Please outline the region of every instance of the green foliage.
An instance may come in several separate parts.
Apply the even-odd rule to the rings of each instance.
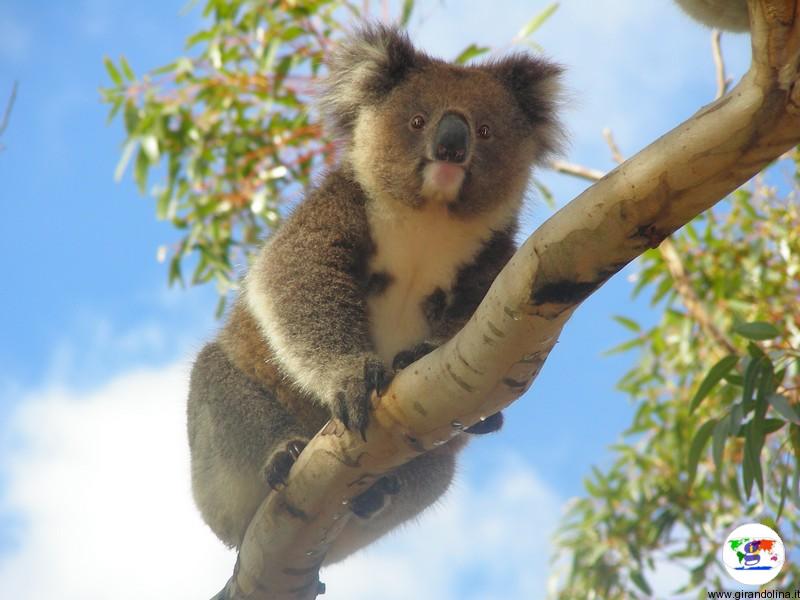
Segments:
[[[169,261],[169,283],[184,283],[188,264],[190,284],[215,283],[222,299],[217,310],[221,314],[226,296],[237,284],[236,268],[246,265],[258,245],[278,226],[287,208],[301,198],[313,175],[335,160],[335,145],[324,133],[312,106],[312,93],[332,45],[352,24],[354,17],[369,17],[370,2],[342,0],[207,0],[203,12],[209,25],[186,40],[187,55],[137,78],[125,58],[103,60],[111,85],[100,90],[104,101],[110,105],[109,121],[121,116],[127,135],[115,174],[118,180],[129,168],[140,191],[155,196],[157,218],[171,222],[181,236],[175,244],[159,249],[158,258]],[[526,39],[550,16],[557,6],[552,4],[523,28]],[[487,53],[490,49],[471,43],[456,60],[463,63]],[[408,25],[417,2],[404,0],[400,6],[399,24]],[[548,190],[539,184],[544,197],[552,204]],[[148,187],[153,177],[159,183]]]
[[[134,180],[144,193],[153,174],[161,182],[150,190],[155,197],[157,218],[170,221],[182,236],[169,253],[169,280],[183,282],[186,262],[192,262],[191,284],[215,281],[222,297],[237,283],[233,265],[245,263],[256,246],[281,220],[281,209],[299,197],[314,171],[333,160],[333,143],[323,137],[310,105],[310,93],[332,40],[342,30],[346,18],[359,11],[353,3],[340,0],[295,1],[209,0],[203,9],[211,24],[187,39],[187,55],[137,79],[125,58],[104,61],[112,86],[102,90],[103,100],[111,105],[110,120],[121,113],[127,136],[116,175],[119,179],[132,162]],[[414,3],[406,3],[409,16]]]
[[[574,501],[557,539],[559,558],[569,566],[559,576],[560,598],[637,598],[650,596],[647,578],[662,560],[685,566],[688,583],[674,593],[721,589],[726,579],[716,559],[725,536],[735,523],[745,520],[765,522],[777,530],[788,548],[796,547],[800,537],[800,325],[798,302],[800,293],[800,207],[794,190],[782,198],[759,178],[750,190],[741,189],[715,210],[698,218],[671,238],[690,285],[699,300],[708,324],[684,304],[663,256],[656,250],[647,252],[640,261],[635,293],[646,293],[664,310],[660,323],[648,330],[625,316],[616,320],[635,336],[614,350],[638,350],[637,365],[623,377],[619,385],[638,405],[632,425],[614,449],[614,463],[604,472],[596,468],[586,484],[587,496]],[[785,590],[800,587],[800,566],[788,563],[773,585]]]

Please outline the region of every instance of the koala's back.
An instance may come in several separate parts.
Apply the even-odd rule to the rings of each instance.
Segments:
[[[243,303],[238,300],[217,340],[206,345],[199,354],[192,370],[187,413],[193,495],[204,519],[220,539],[228,546],[238,547],[253,514],[269,491],[262,468],[277,445],[291,437],[312,437],[329,417],[326,411],[294,388],[281,375],[271,357],[271,351]]]

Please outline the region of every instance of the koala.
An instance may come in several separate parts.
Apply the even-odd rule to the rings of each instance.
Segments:
[[[708,26],[731,31],[749,31],[749,20],[747,0],[675,0],[680,7],[689,15],[696,20]]]
[[[250,266],[241,291],[217,337],[199,352],[191,373],[188,418],[193,494],[204,520],[225,544],[238,549],[254,512],[270,491],[284,485],[291,467],[309,439],[332,417],[362,435],[369,420],[372,392],[382,393],[395,373],[453,336],[468,320],[515,249],[514,237],[531,170],[558,149],[563,135],[557,119],[561,67],[525,52],[471,66],[454,65],[415,49],[403,31],[369,23],[336,46],[319,97],[320,112],[341,145],[340,159],[268,240]],[[332,545],[323,564],[338,561],[421,512],[443,494],[453,478],[456,456],[470,435],[498,430],[503,420],[499,412],[441,446],[423,454],[379,480],[349,504],[354,515]]]

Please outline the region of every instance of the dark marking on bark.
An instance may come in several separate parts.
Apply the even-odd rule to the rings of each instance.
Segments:
[[[278,503],[279,509],[283,510],[287,513],[294,518],[298,519],[307,524],[310,520],[308,516],[305,512],[288,502],[286,500],[285,496],[279,499]]]
[[[487,321],[487,325],[494,335],[500,338],[504,338],[505,334],[490,321]]]
[[[425,449],[418,439],[410,435],[406,435],[405,438],[406,441],[416,452],[421,453],[425,451]]]
[[[563,280],[544,284],[538,287],[534,286],[531,302],[535,305],[550,304],[574,305],[583,301],[603,283],[606,279],[601,279],[597,281],[583,282],[578,282],[567,280]]]
[[[524,381],[520,381],[507,377],[502,380],[505,385],[516,390],[517,389],[524,389],[528,384],[529,380]]]
[[[486,344],[491,345],[495,345],[495,341],[491,338],[485,335],[483,335],[483,340]]]
[[[513,320],[517,320],[521,318],[521,313],[518,311],[512,309],[505,305],[504,309],[504,313]]]
[[[460,362],[469,369],[469,370],[478,375],[482,375],[483,372],[475,368],[467,362],[467,361],[463,356],[460,349],[460,346],[456,345],[456,355]]]
[[[370,473],[363,473],[360,477],[353,481],[348,483],[348,487],[362,487],[369,486],[377,480],[378,476],[374,474]]]
[[[538,362],[542,360],[540,352],[535,352],[530,354],[524,355],[517,363],[532,364]]]
[[[427,416],[428,414],[424,407],[417,401],[415,401],[412,406],[417,413],[423,416]]]
[[[732,95],[726,95],[715,102],[709,106],[701,110],[695,115],[695,119],[706,116],[715,112],[723,107],[729,103],[732,99]]]
[[[649,223],[651,224],[644,225],[637,228],[634,234],[634,237],[641,239],[646,243],[648,248],[656,248],[669,234],[658,228],[654,223]]]
[[[450,364],[446,362],[446,369],[454,381],[463,389],[468,392],[473,393],[474,389],[471,385],[456,375],[453,370]]]
[[[323,561],[319,559],[319,561],[307,567],[301,568],[296,568],[288,567],[283,569],[282,572],[288,575],[295,576],[304,576],[312,573],[318,571],[321,567]]]

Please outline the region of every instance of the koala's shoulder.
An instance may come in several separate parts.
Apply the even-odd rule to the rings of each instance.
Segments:
[[[363,237],[368,235],[368,223],[366,215],[366,198],[363,190],[351,173],[344,169],[340,169],[328,172],[319,183],[295,209],[288,220],[278,231],[277,237],[297,234],[308,236],[328,232],[332,234],[349,234],[354,236]]]

